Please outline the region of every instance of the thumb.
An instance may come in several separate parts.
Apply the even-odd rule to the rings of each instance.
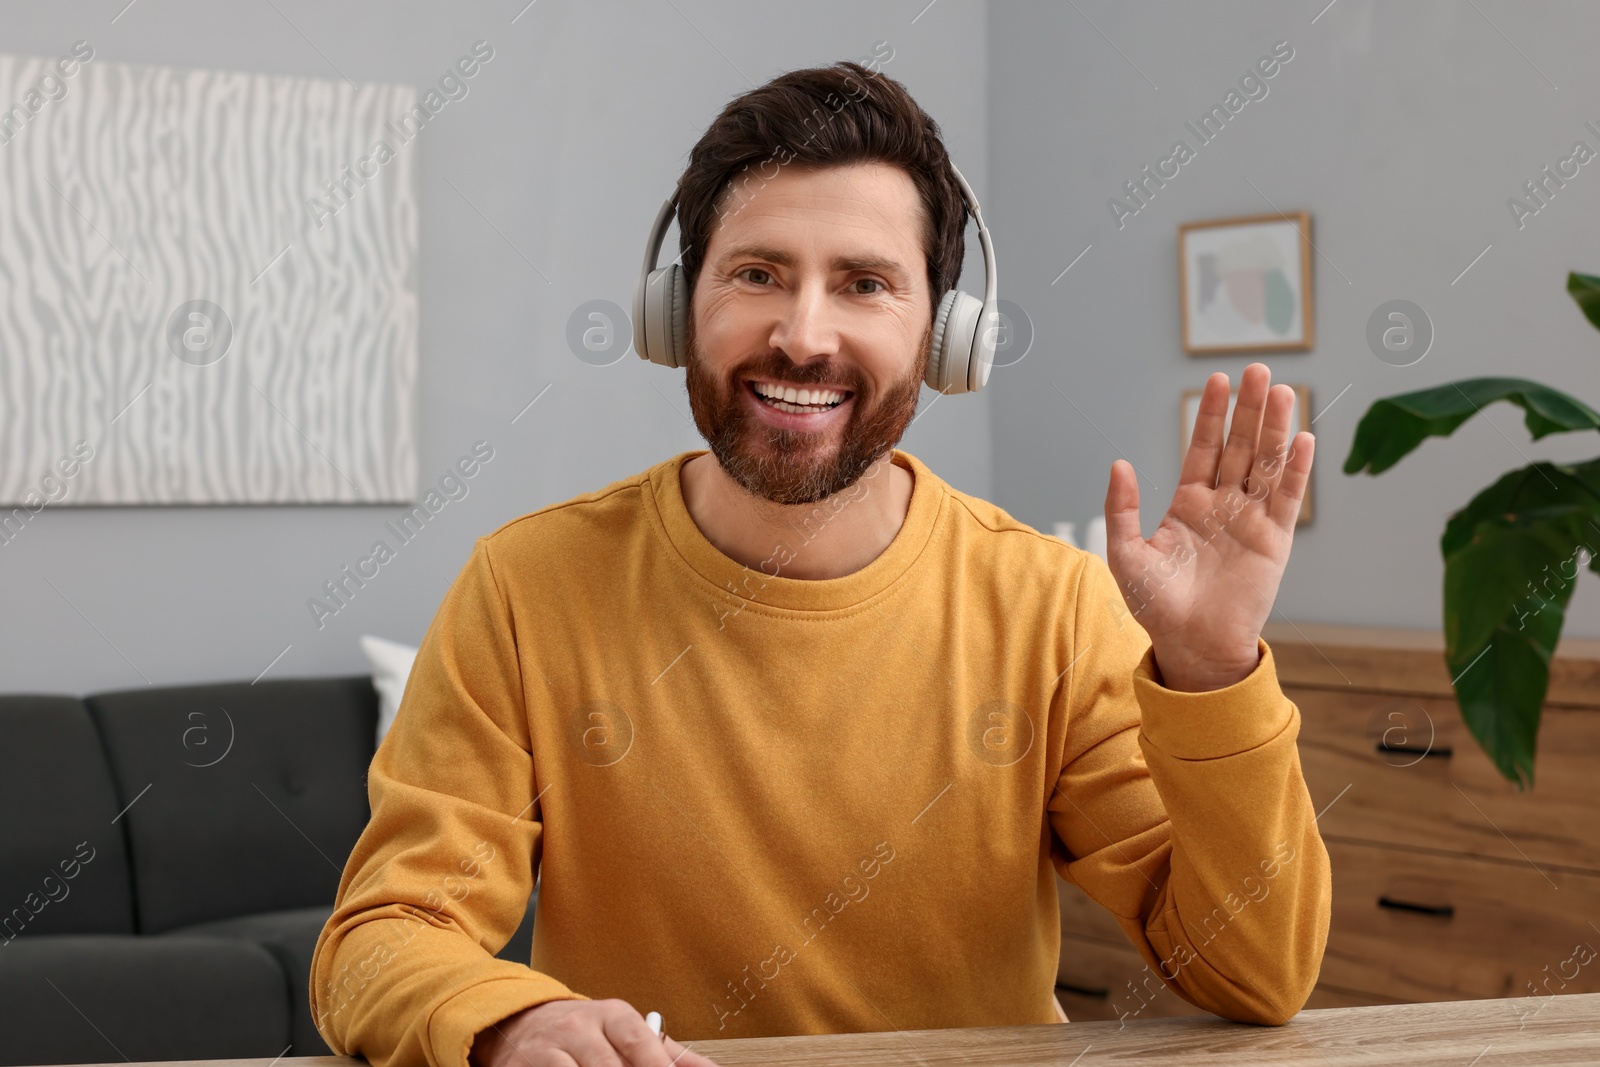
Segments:
[[[1131,463],[1120,458],[1112,463],[1105,503],[1105,511],[1108,563],[1115,573],[1120,562],[1129,558],[1129,554],[1138,546],[1143,544],[1139,514],[1139,493],[1136,473]]]

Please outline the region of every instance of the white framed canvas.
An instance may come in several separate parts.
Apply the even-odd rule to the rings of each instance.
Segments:
[[[107,62],[83,44],[72,61],[0,54],[0,102],[37,99],[39,106],[0,126],[0,379],[0,505],[38,510],[44,506],[405,503],[417,496],[418,209],[416,132],[424,116],[415,87]],[[29,89],[48,77],[65,87],[56,99],[41,99]]]
[[[1314,342],[1314,327],[1310,214],[1303,212],[1218,219],[1180,225],[1178,240],[1183,350],[1190,355],[1310,350]]]

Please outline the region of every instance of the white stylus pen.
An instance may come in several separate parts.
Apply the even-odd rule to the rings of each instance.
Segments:
[[[662,1031],[662,1017],[660,1013],[655,1011],[651,1011],[645,1016],[645,1020],[654,1035],[660,1036]]]

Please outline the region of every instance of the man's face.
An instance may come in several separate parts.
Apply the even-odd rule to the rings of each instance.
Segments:
[[[687,336],[687,387],[695,422],[724,471],[751,493],[784,506],[817,502],[848,487],[899,441],[914,415],[932,333],[932,306],[922,242],[922,204],[910,176],[897,167],[872,163],[826,168],[787,166],[765,184],[725,201],[693,290]],[[785,389],[804,390],[796,402],[765,398]]]

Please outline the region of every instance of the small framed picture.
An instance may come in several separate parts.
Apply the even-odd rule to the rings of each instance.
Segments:
[[[1203,389],[1189,389],[1182,393],[1181,410],[1180,464],[1189,447],[1198,413]],[[1292,385],[1296,398],[1290,414],[1290,441],[1298,431],[1310,429],[1311,396],[1309,386],[1303,385]],[[1309,480],[1295,526],[1307,525],[1312,519],[1312,486]],[[1231,424],[1231,418],[1238,394],[1235,388],[1230,394],[1228,413],[1224,428],[1224,441]]]
[[[1302,212],[1229,218],[1180,225],[1178,239],[1183,349],[1190,355],[1310,350],[1314,342],[1314,328],[1310,214]]]

